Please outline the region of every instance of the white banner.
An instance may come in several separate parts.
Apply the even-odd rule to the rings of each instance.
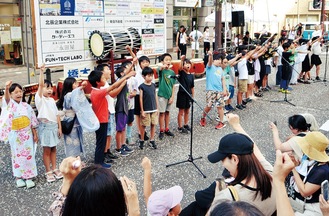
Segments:
[[[90,73],[90,72],[94,70],[95,64],[96,66],[95,61],[83,61],[85,62],[75,63],[65,64],[64,67],[64,78],[69,77],[76,77],[74,78],[87,77]]]
[[[63,52],[57,52],[46,54],[48,53],[44,53],[42,57],[43,57],[44,63],[47,65],[62,65],[66,63],[81,61],[83,61],[85,58],[84,54],[85,55],[83,50],[81,51]]]
[[[197,3],[198,1],[198,3],[197,7],[201,7],[202,1],[203,0],[175,0],[174,3],[175,6],[178,7],[195,7]]]

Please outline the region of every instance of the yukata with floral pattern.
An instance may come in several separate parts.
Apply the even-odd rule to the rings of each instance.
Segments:
[[[11,99],[7,105],[6,100],[2,100],[2,113],[0,121],[1,128],[0,139],[6,142],[8,141],[10,145],[11,149],[11,154],[13,175],[18,178],[29,179],[37,176],[37,170],[35,156],[35,151],[36,151],[33,140],[32,128],[38,127],[38,121],[34,112],[30,105],[24,102],[17,103],[15,100]],[[13,124],[13,122],[21,120],[24,119],[26,126],[16,128]]]

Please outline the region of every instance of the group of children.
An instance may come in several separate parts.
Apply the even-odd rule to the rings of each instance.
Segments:
[[[192,65],[191,61],[182,56],[178,77],[171,68],[172,55],[165,53],[160,57],[161,61],[157,70],[159,81],[158,93],[154,81],[154,73],[147,56],[141,56],[138,60],[128,45],[127,48],[134,60],[124,62],[114,71],[117,79],[112,85],[107,84],[112,72],[107,64],[100,64],[89,74],[88,79],[93,88],[90,95],[92,110],[84,106],[85,114],[76,116],[76,112],[80,107],[76,105],[76,94],[85,99],[82,89],[88,84],[84,81],[79,88],[76,79],[71,77],[65,79],[61,96],[57,104],[51,96],[53,92],[52,83],[43,79],[44,66],[41,67],[38,92],[35,97],[35,102],[38,113],[37,118],[31,107],[22,101],[23,94],[22,87],[18,84],[6,83],[6,89],[0,123],[2,127],[0,135],[2,140],[8,140],[11,146],[13,171],[17,187],[26,187],[30,188],[36,186],[32,180],[37,174],[35,159],[35,143],[39,142],[43,148],[43,159],[47,182],[52,182],[63,177],[56,166],[56,147],[62,135],[61,120],[68,119],[75,122],[72,131],[68,134],[64,134],[64,144],[66,156],[78,156],[84,152],[82,131],[89,126],[83,118],[91,120],[91,116],[98,119],[99,127],[88,130],[96,132],[96,142],[94,162],[106,168],[110,168],[113,160],[118,158],[118,155],[129,156],[134,150],[127,145],[133,144],[132,137],[132,125],[135,120],[139,134],[138,147],[144,150],[145,142],[149,140],[149,146],[156,149],[155,137],[156,125],[159,124],[159,140],[163,139],[165,135],[173,137],[175,135],[169,130],[170,114],[173,105],[176,79],[180,84],[177,93],[176,107],[179,109],[177,119],[178,131],[185,134],[192,130],[189,126],[189,114],[194,95],[194,76],[190,72]],[[234,109],[231,104],[236,85],[238,86],[237,101],[236,109],[244,109],[253,95],[257,96],[259,90],[267,88],[267,76],[271,69],[267,62],[266,55],[270,55],[267,44],[263,46],[258,46],[250,51],[243,51],[235,56],[226,56],[217,52],[208,52],[209,58],[206,70],[206,104],[200,122],[201,126],[205,127],[207,114],[213,106],[216,106],[218,114],[216,129],[224,128],[224,111],[230,111]],[[295,53],[288,50],[294,45],[283,44],[284,50],[281,55],[288,59]],[[111,152],[111,139],[115,136],[116,142],[115,152]],[[146,127],[150,127],[150,138],[146,133]],[[289,56],[284,52],[290,52]],[[283,76],[282,80],[286,80]]]

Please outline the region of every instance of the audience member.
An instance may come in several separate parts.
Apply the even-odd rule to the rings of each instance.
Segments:
[[[292,170],[294,176],[290,178],[290,184],[288,189],[288,193],[291,202],[303,207],[304,208],[297,208],[293,207],[295,211],[295,215],[306,215],[321,216],[322,214],[320,209],[319,196],[321,192],[321,183],[325,180],[329,180],[329,164],[328,166],[329,157],[326,152],[329,142],[328,138],[320,132],[316,131],[307,133],[305,137],[299,137],[295,140],[302,151],[303,155],[299,166]]]
[[[58,192],[55,192],[51,195],[53,196],[55,200],[51,205],[48,211],[50,212],[52,216],[58,216],[62,215],[63,211],[63,206],[65,202],[65,200],[72,183],[78,174],[81,172],[82,164],[80,157],[72,157],[72,156],[64,159],[61,163],[59,169],[63,175],[63,182]]]
[[[219,200],[218,204],[214,204],[210,211],[210,214],[206,214],[209,216],[234,216],[232,215],[239,216],[264,216],[264,214],[256,207],[247,202],[243,201],[220,200]]]
[[[151,169],[151,161],[146,157],[144,157],[141,164],[144,170],[144,196],[145,202],[147,206],[148,215],[153,216],[178,216],[181,211],[181,207],[180,203],[183,197],[183,189],[179,186],[175,186],[170,188],[166,190],[159,190],[152,192]]]
[[[119,180],[111,170],[95,165],[93,165],[82,170],[74,180],[68,192],[64,205],[63,216],[82,215],[94,215],[103,216],[109,215],[124,216],[128,214],[130,216],[139,216],[140,214],[138,196],[135,183],[124,176]]]
[[[285,179],[295,166],[295,165],[287,153],[281,153],[281,151],[280,150],[276,150],[276,159],[273,170],[273,188],[276,195],[276,199],[277,215],[293,216],[294,212],[290,204],[289,200],[285,186]]]
[[[229,184],[233,186],[239,195],[239,199],[250,203],[255,206],[265,215],[271,215],[276,211],[275,201],[275,197],[272,193],[272,179],[271,175],[273,168],[269,162],[265,158],[256,145],[244,130],[240,124],[239,116],[232,114],[228,114],[227,116],[229,124],[237,133],[228,134],[221,139],[219,145],[218,150],[208,156],[208,160],[213,163],[221,161],[223,165],[235,179],[231,182]],[[228,188],[221,191],[215,196],[216,181],[206,189],[201,191],[197,191],[195,195],[196,201],[193,202],[182,211],[180,215],[182,216],[189,215],[204,215],[208,210],[212,202],[215,202],[220,199],[224,199],[233,200],[232,194]]]
[[[273,137],[274,144],[276,149],[281,151],[284,152],[294,151],[299,161],[300,160],[302,156],[302,152],[296,142],[296,138],[305,136],[311,126],[311,125],[306,122],[305,118],[301,115],[293,115],[288,118],[288,124],[292,134],[290,135],[286,141],[287,142],[281,142],[277,126],[273,123],[270,123],[270,128],[272,129]]]

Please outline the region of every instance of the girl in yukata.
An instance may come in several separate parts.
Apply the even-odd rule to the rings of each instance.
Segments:
[[[36,186],[32,179],[37,176],[37,170],[35,158],[35,144],[38,140],[36,129],[38,122],[34,111],[29,104],[22,102],[23,92],[22,87],[18,84],[7,80],[5,88],[5,100],[2,101],[2,111],[0,121],[0,139],[6,142],[9,142],[11,149],[12,170],[16,180],[16,186],[20,188],[24,187],[31,188]]]
[[[56,104],[60,112],[60,116],[63,116],[63,119],[67,119],[75,121],[73,128],[70,134],[64,134],[64,144],[66,157],[74,156],[72,157],[80,156],[80,154],[85,152],[83,144],[83,131],[78,119],[74,118],[76,114],[72,107],[72,104],[76,98],[72,97],[73,92],[72,91],[78,88],[81,90],[88,84],[84,81],[81,87],[78,87],[78,83],[75,78],[69,77],[64,80],[63,89],[59,99]],[[83,165],[84,167],[84,162]]]

